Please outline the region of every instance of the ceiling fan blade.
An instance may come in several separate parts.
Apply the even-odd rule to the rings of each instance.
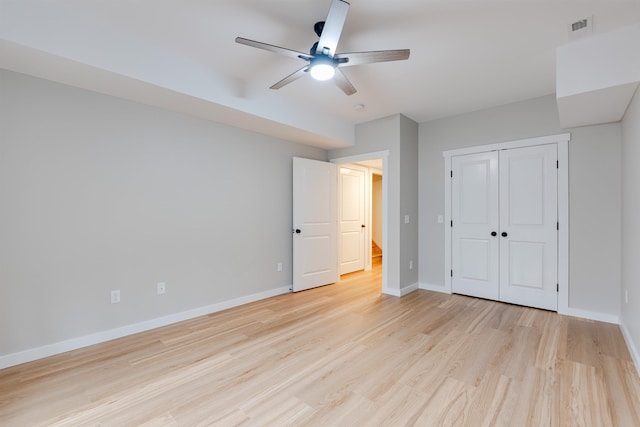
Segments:
[[[237,43],[273,52],[281,54],[289,57],[302,59],[309,60],[313,58],[313,56],[306,53],[300,52],[293,50],[273,45],[244,38],[240,37],[236,37],[235,41]]]
[[[316,51],[316,54],[327,54],[330,58],[334,56],[336,49],[347,15],[350,6],[348,2],[341,0],[333,0],[328,13]]]
[[[304,76],[310,67],[308,65],[298,70],[276,83],[269,88],[271,89],[279,89],[284,86]]]
[[[370,51],[366,52],[343,53],[334,56],[337,59],[348,59],[348,62],[341,62],[337,65],[340,67],[345,67],[364,64],[393,61],[404,60],[408,59],[410,55],[410,49],[402,49],[400,50]]]
[[[336,85],[341,89],[342,89],[345,94],[349,96],[355,94],[357,91],[341,70],[336,69],[333,79]]]

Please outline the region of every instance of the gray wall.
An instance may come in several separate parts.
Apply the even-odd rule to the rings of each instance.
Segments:
[[[635,96],[627,111],[622,123],[622,228],[623,232],[622,243],[622,322],[627,330],[632,341],[635,352],[636,364],[640,364],[640,357],[638,353],[640,346],[640,208],[640,92],[636,92]],[[624,290],[628,291],[629,303],[624,302]],[[640,369],[640,365],[636,366]]]
[[[444,224],[437,224],[437,216],[444,214],[444,163],[442,152],[446,150],[570,132],[569,154],[570,230],[570,264],[569,307],[577,309],[617,316],[620,312],[620,254],[621,234],[620,230],[621,182],[620,172],[621,158],[620,124],[615,124],[569,129],[560,128],[555,98],[551,95],[540,98],[421,124],[419,148],[420,176],[420,283],[433,286],[444,286]]]
[[[388,195],[387,206],[389,218],[388,217],[387,253],[383,254],[384,264],[388,274],[388,287],[397,291],[410,286],[416,282],[412,277],[417,274],[416,264],[413,271],[409,273],[409,260],[418,258],[417,247],[408,236],[418,236],[418,221],[412,221],[408,224],[404,224],[404,215],[408,214],[412,218],[418,218],[417,203],[417,188],[418,164],[410,157],[417,158],[417,136],[418,124],[401,115],[395,115],[361,124],[356,126],[356,144],[352,147],[329,151],[329,159],[345,157],[380,151],[388,151],[388,174],[382,178],[387,181]],[[410,200],[413,194],[414,200]]]
[[[278,140],[242,130],[10,72],[0,72],[0,356],[11,353],[290,285],[292,280],[291,226],[292,156],[327,160],[324,150]],[[122,303],[110,305],[111,289],[121,289]],[[167,294],[161,297],[154,294],[157,281],[167,283]],[[276,273],[276,262],[284,263],[284,272]]]
[[[291,156],[324,159],[389,150],[388,181],[389,253],[384,254],[390,287],[398,290],[413,285],[419,278],[420,282],[443,286],[444,228],[435,219],[444,212],[444,150],[567,132],[559,127],[554,96],[550,96],[418,125],[400,114],[356,126],[356,146],[330,152],[283,141],[167,111],[0,70],[0,356],[281,287],[291,284]],[[622,307],[622,317],[636,342],[640,342],[640,271],[636,261],[640,253],[640,203],[636,163],[640,160],[640,103],[637,95],[622,124],[570,129],[570,307],[597,312],[620,315],[621,245],[626,249],[622,272],[623,286],[629,290],[630,303]],[[122,290],[122,302],[113,306],[109,302],[110,289]],[[167,296],[155,296],[155,283],[167,282]],[[623,168],[624,207],[621,211],[621,164]],[[284,272],[276,272],[276,262],[284,262]],[[624,222],[625,240],[621,236],[621,215]],[[411,222],[404,225],[404,216],[409,214]]]
[[[401,170],[400,206],[401,222],[400,270],[402,287],[418,285],[418,276],[419,268],[418,264],[419,228],[419,211],[418,207],[419,189],[419,164],[418,155],[419,125],[404,116],[400,116],[400,126],[401,138],[400,142]],[[405,223],[405,215],[409,215],[409,224]]]

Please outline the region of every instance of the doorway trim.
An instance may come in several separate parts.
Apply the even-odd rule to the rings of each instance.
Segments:
[[[559,224],[558,241],[558,314],[568,314],[569,310],[569,213],[568,144],[571,138],[571,133],[553,135],[471,147],[444,151],[443,155],[445,163],[445,224],[451,224],[452,217],[451,206],[451,161],[453,156],[491,151],[495,151],[539,145],[556,144],[558,152],[558,220]],[[444,292],[451,294],[452,290],[451,276],[452,256],[451,226],[445,226],[445,280]]]
[[[389,217],[388,212],[388,162],[389,150],[366,153],[331,159],[330,162],[340,165],[340,164],[355,163],[366,160],[382,159],[382,196],[383,200],[382,213],[382,235],[383,240],[382,249],[383,253],[382,262],[382,293],[389,293],[388,284],[388,278],[387,257],[383,254],[388,254],[387,246],[388,242]]]

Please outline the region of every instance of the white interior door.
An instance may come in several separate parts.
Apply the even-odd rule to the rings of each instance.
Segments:
[[[557,146],[553,144],[506,150],[500,152],[500,289],[500,301],[552,310],[557,310],[557,262],[558,258],[557,235]]]
[[[365,169],[349,166],[340,166],[338,194],[339,200],[339,255],[340,259],[339,266],[340,274],[345,274],[365,269],[365,227],[366,219],[365,186],[367,174]]]
[[[293,292],[300,291],[336,282],[338,281],[337,250],[336,189],[336,164],[294,157],[293,164]]]
[[[487,152],[452,157],[452,267],[452,292],[495,300],[499,300],[499,278],[498,259],[499,240],[497,236],[499,207],[498,188],[498,152]]]

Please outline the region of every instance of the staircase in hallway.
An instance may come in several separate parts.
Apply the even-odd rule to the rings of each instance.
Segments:
[[[382,257],[382,251],[381,249],[376,243],[372,241],[372,258],[378,257]]]

